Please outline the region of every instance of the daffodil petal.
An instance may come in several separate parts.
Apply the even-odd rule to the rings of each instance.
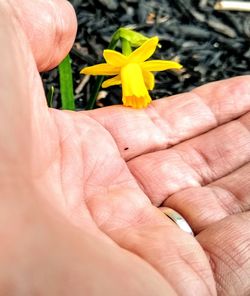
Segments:
[[[103,54],[104,58],[108,64],[115,66],[122,66],[127,62],[128,58],[128,57],[124,55],[119,52],[112,50],[107,50],[109,49],[105,50],[104,50]]]
[[[98,64],[93,66],[87,67],[82,69],[80,73],[82,74],[95,75],[114,75],[119,74],[120,70],[120,67],[117,67],[104,63],[100,64]]]
[[[121,79],[120,75],[118,75],[114,77],[106,80],[102,83],[102,87],[105,88],[115,85],[120,85],[121,83]]]
[[[141,45],[141,46],[132,52],[128,57],[129,62],[132,63],[139,63],[143,62],[149,58],[150,57],[151,57],[154,52],[155,51],[159,40],[158,37],[152,37]]]
[[[152,60],[141,63],[140,65],[143,70],[150,71],[162,71],[170,69],[181,69],[182,67],[183,66],[178,63],[173,61],[155,60]]]
[[[154,87],[155,83],[155,79],[153,74],[149,71],[147,71],[143,70],[142,72],[144,80],[146,87],[148,90],[152,90]]]

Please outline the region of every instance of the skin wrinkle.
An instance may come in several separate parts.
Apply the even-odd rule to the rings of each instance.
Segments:
[[[199,279],[204,282],[205,285],[208,292],[209,292],[208,296],[209,295],[213,296],[214,295],[213,290],[215,289],[212,289],[210,285],[205,281],[203,281],[203,278],[206,276],[201,276],[201,273],[205,271],[205,275],[207,275],[207,271],[206,269],[204,270],[200,270],[198,271],[195,269],[193,264],[190,264],[190,263],[185,257],[180,254],[181,259],[186,263],[186,267],[187,265],[192,271],[194,273],[197,275],[198,275]]]
[[[145,254],[142,252],[137,252],[137,248],[132,246],[131,248],[131,246],[127,248],[135,251],[139,256],[143,258],[147,258],[147,253]],[[156,269],[158,264],[157,263],[151,255],[152,258],[148,258],[152,265],[152,267],[153,265]],[[160,270],[161,273],[167,275],[169,272],[169,268],[165,269],[163,266]],[[155,251],[157,252],[151,252],[151,254],[156,254],[160,251],[161,253],[163,250],[157,248],[159,248],[157,245],[153,247],[157,250]],[[147,237],[147,231],[144,235],[143,232],[138,231],[138,233],[137,235],[143,239],[146,234]],[[194,270],[193,267],[190,267],[190,264],[191,263],[186,260],[184,260],[184,263],[190,263],[185,265],[186,268]],[[172,224],[172,221],[169,221],[170,225],[167,227],[170,229],[174,227],[176,227],[176,225]],[[172,266],[170,265],[175,265],[176,262],[173,262],[173,260],[170,261],[172,262],[171,264],[167,263],[167,267]],[[195,278],[193,278],[197,284],[197,273],[195,273]],[[173,281],[172,282],[172,278],[168,280],[170,280],[170,283],[174,285],[175,280]],[[164,228],[166,232],[166,226],[163,226],[162,231]],[[179,253],[177,257],[179,258],[180,254]],[[159,256],[162,258],[165,256],[163,254],[163,257]],[[201,281],[204,283],[204,280]],[[183,259],[182,256],[181,259]],[[204,285],[207,286],[207,284]],[[160,224],[159,226],[161,227]],[[151,247],[152,249],[152,246],[150,246]],[[203,294],[206,295],[208,294]],[[151,234],[150,236],[152,236]],[[153,240],[153,237],[152,238]],[[178,260],[179,262],[179,259]]]
[[[130,172],[132,176],[133,176],[141,190],[146,194],[144,195],[148,195],[145,193],[147,192],[143,182],[140,181],[140,178],[139,180],[131,170]]]
[[[244,238],[244,233],[249,230],[247,226],[243,229],[239,229],[239,225],[235,220],[240,221],[238,220],[246,219],[249,225],[249,215],[247,219],[244,214],[240,214],[223,219],[224,221],[227,219],[227,223],[223,230],[217,227],[217,231],[214,236],[214,241],[208,240],[208,243],[206,234],[210,231],[210,237],[212,234],[212,227],[216,232],[215,225],[207,229],[197,236],[198,241],[201,243],[202,248],[206,251],[207,255],[210,259],[212,269],[216,280],[217,286],[220,289],[228,293],[224,295],[238,295],[235,290],[233,286],[240,286],[248,284],[249,274],[245,273],[245,277],[243,280],[242,273],[243,269],[242,266],[245,262],[249,260],[248,252],[243,251],[246,249],[249,249],[249,241],[247,237],[242,241],[232,239],[233,233],[235,237],[239,236],[239,231],[243,232],[240,237]],[[228,250],[223,246],[228,245],[229,240],[231,248]],[[221,240],[221,236],[225,237],[224,233],[227,233],[226,240]],[[237,282],[237,285],[231,284],[228,283],[233,281],[233,283]],[[224,294],[221,294],[219,289],[219,296]],[[248,295],[244,293],[239,295]],[[228,219],[232,219],[230,223]],[[242,248],[242,245],[246,245],[246,246]],[[227,267],[228,271],[224,268]],[[245,290],[248,288],[245,286]],[[232,289],[234,291],[232,294]],[[223,270],[223,273],[220,271]],[[230,287],[230,290],[227,288]],[[232,253],[232,249],[234,250]]]
[[[218,294],[220,295],[224,295],[219,291],[222,291],[226,294],[223,294],[227,296],[230,295],[236,295],[235,292],[236,292],[235,289],[233,294],[228,294],[228,289],[225,288],[229,286],[228,283],[227,275],[221,272],[221,265],[227,266],[231,271],[233,273],[234,273],[234,269],[233,269],[227,264],[225,260],[223,260],[224,256],[218,256],[216,250],[217,250],[219,254],[221,250],[219,247],[218,249],[216,244],[214,244],[214,251],[212,252],[210,252],[210,261],[212,261],[214,266],[214,276],[216,281],[216,285],[219,292]],[[233,285],[231,285],[231,288],[233,288]]]
[[[85,111],[81,112],[81,115],[85,114],[88,119],[92,121],[92,123],[100,128],[100,132],[101,130],[106,136],[107,139],[108,137],[110,141],[111,139],[112,144],[114,144],[113,150],[115,151],[115,157],[118,156],[118,152],[116,156],[116,151],[119,151],[117,146],[116,142],[115,142],[113,137],[109,130],[107,129],[94,118],[92,116],[88,116],[90,115],[89,113],[85,113]],[[91,171],[86,179],[84,179],[84,183],[88,183],[88,180],[91,179],[91,176],[96,169],[97,161],[95,162],[95,166],[91,168]],[[105,161],[105,160],[106,159],[102,160]],[[98,165],[99,167],[99,164]],[[96,187],[96,184],[95,185]],[[85,195],[86,197],[86,194]]]
[[[233,173],[218,180],[211,184],[210,184],[212,188],[217,188],[224,192],[227,192],[231,198],[231,199],[235,199],[236,203],[233,208],[232,203],[232,202],[228,203],[228,208],[231,207],[231,211],[228,213],[237,213],[239,209],[243,212],[249,210],[250,204],[246,199],[247,199],[247,194],[242,196],[241,191],[242,190],[244,190],[243,186],[246,187],[246,194],[250,185],[248,185],[244,184],[245,181],[240,178],[240,182],[243,181],[240,184],[241,187],[238,192],[229,188],[233,185],[235,184],[231,182],[236,182],[237,178],[239,178],[240,174],[245,173],[246,175],[248,170],[247,170],[250,166],[250,162],[248,162],[248,163],[244,165],[237,170],[233,172]],[[228,198],[222,198],[226,201],[228,201]],[[219,195],[218,198],[219,198],[223,197]],[[215,195],[217,193],[216,189],[215,191]],[[248,180],[247,178],[247,182],[249,182]],[[236,207],[235,209],[234,211],[234,207]]]
[[[209,262],[213,262],[212,263],[213,268],[212,269],[216,285],[216,289],[218,293],[218,295],[224,295],[220,292],[224,291],[225,293],[229,292],[226,290],[227,284],[227,282],[219,270],[218,265],[219,265],[221,260],[220,260],[219,256],[217,256],[215,252],[213,253],[208,251],[209,255]],[[228,296],[228,294],[223,294],[226,296]],[[202,248],[205,250],[206,250],[204,247]]]
[[[248,112],[246,113],[238,119],[239,121],[249,132],[250,134],[250,112]],[[248,122],[245,122],[246,121]]]
[[[186,184],[175,184],[175,185],[171,182],[174,182],[169,180],[166,181],[166,185],[164,186],[165,190],[162,189],[161,192],[155,193],[157,192],[151,193],[153,192],[151,188],[143,184],[147,184],[148,180],[148,176],[145,175],[145,178],[142,178],[142,175],[140,171],[140,167],[137,165],[138,166],[133,166],[132,172],[136,177],[137,181],[139,181],[143,186],[145,192],[149,195],[152,202],[157,207],[164,203],[171,195],[180,190],[184,190],[190,188],[200,186],[199,181],[195,178],[190,179],[186,180]],[[193,170],[192,167],[187,165],[187,168],[184,169],[187,171],[190,169],[190,174]],[[163,192],[164,190],[164,201],[162,198]]]
[[[249,117],[250,119],[250,112],[247,112],[246,114],[238,119],[238,121],[242,127],[244,129],[248,131],[249,133],[249,138],[250,136],[250,123],[248,126],[243,120],[247,117]]]
[[[128,160],[128,158],[127,157],[123,157],[122,152],[124,152],[123,148],[122,150],[121,150],[118,143],[119,139],[118,137],[118,140],[113,131],[113,130],[108,128],[108,124],[110,119],[105,117],[104,116],[104,121],[98,121],[98,120],[94,115],[95,111],[92,113],[91,111],[86,114],[86,115],[96,121],[96,123],[102,127],[108,132],[115,142],[117,149],[120,153],[121,157],[125,159],[126,163]],[[126,145],[123,146],[128,146],[131,151],[131,145],[126,144]],[[116,118],[113,118],[113,120],[116,120]],[[108,106],[107,108],[109,108]],[[83,112],[85,112],[84,110]],[[135,157],[137,157],[136,155]]]
[[[151,190],[149,189],[147,190],[144,186],[147,182],[147,175],[144,179],[143,176],[144,176],[140,171],[140,166],[136,165],[137,166],[133,166],[131,172],[135,177],[137,180],[141,185],[140,185],[144,190],[144,192],[147,192]],[[194,170],[192,166],[191,166],[185,161],[184,160],[181,154],[176,150],[172,148],[170,151],[172,150],[174,153],[175,154],[182,159],[183,163],[185,163],[188,168],[196,174],[198,173]],[[154,204],[158,206],[163,203],[161,202],[163,201],[157,202],[156,202],[158,199],[159,198],[154,197]],[[200,185],[201,181],[201,179],[200,181],[197,175],[197,178],[192,179],[197,183],[197,186]],[[187,188],[190,187],[190,182],[187,184],[186,183],[186,187],[182,187],[182,191],[183,190]],[[168,193],[170,194],[166,196],[166,198],[170,196],[173,193]],[[193,182],[191,182],[191,183],[195,183]],[[181,185],[182,184],[178,185],[181,186]],[[180,188],[179,189],[180,191]]]
[[[229,239],[231,243],[231,248],[234,252],[232,253],[230,249],[226,251],[223,249],[224,254],[226,254],[228,258],[228,262],[233,262],[234,264],[237,268],[236,270],[241,270],[243,265],[250,260],[249,256],[249,252],[245,252],[244,250],[249,250],[250,245],[248,237],[243,239],[243,236],[241,236],[239,240],[232,240],[231,242],[231,238]],[[230,230],[234,231],[236,234],[241,231],[243,235],[245,231],[248,231],[248,229],[243,231],[242,230],[238,230],[235,226],[233,229],[233,223],[231,227],[231,224]],[[242,214],[238,214],[240,215],[235,215],[233,218],[240,220],[244,220]],[[245,272],[248,271],[243,269],[244,273]],[[240,276],[239,275],[239,280],[241,280]],[[249,225],[249,219],[247,222],[248,222]],[[234,270],[236,269],[232,267]],[[249,272],[250,274],[250,270],[249,268]],[[249,275],[247,275],[248,279]]]
[[[198,151],[199,154],[202,155],[202,159],[205,159],[205,164],[207,164],[207,169],[210,169],[207,171],[212,171],[212,166],[211,160],[209,160],[206,156],[205,154],[202,154],[202,150],[197,150],[197,149],[193,144],[192,147],[193,151]],[[201,185],[205,185],[210,183],[218,178],[218,176],[215,176],[215,173],[213,173],[214,177],[210,177],[208,180],[206,175],[206,177],[203,175],[196,169],[196,172],[198,172],[200,176],[201,176],[204,181],[199,183],[201,183]],[[238,169],[238,167],[234,167],[230,172],[226,172],[220,177],[224,177],[226,176],[237,169]],[[185,161],[183,157],[181,158],[190,166],[188,167],[194,168],[193,166],[186,161]],[[241,146],[239,147],[242,147],[247,146],[249,144],[245,144]],[[177,152],[178,150],[178,144],[175,149]],[[203,167],[203,165],[199,164],[200,167]],[[214,163],[215,161],[215,159],[212,160]],[[225,154],[224,157],[225,159]],[[191,158],[194,159],[196,158]],[[182,151],[181,149],[180,151]],[[185,151],[184,149],[183,151]]]
[[[134,216],[132,221],[125,221],[124,226],[122,227],[117,227],[111,230],[122,231],[123,231],[128,228],[129,229],[131,229],[128,231],[133,231],[133,225],[137,225],[136,226],[140,225],[144,226],[146,222],[147,224],[147,220],[150,220],[152,216],[152,211],[149,211],[149,203],[145,202],[147,203],[139,209],[141,210],[137,210],[137,214],[135,215]],[[111,220],[112,218],[112,214],[111,216]],[[120,246],[122,247],[122,243]],[[132,228],[131,226],[132,224]],[[128,225],[130,226],[127,226]]]
[[[152,104],[151,104],[147,107],[149,108],[145,108],[144,111],[152,123],[160,132],[160,134],[164,140],[165,143],[166,144],[159,147],[159,150],[163,150],[168,148],[172,145],[168,143],[168,131],[170,130],[166,120],[163,120],[163,119],[157,111],[154,105]],[[155,148],[147,152],[151,152],[158,151],[157,147],[155,147]],[[128,159],[128,161],[130,160],[132,159]]]
[[[117,230],[119,235],[123,230],[131,229],[128,231],[132,231],[134,229],[131,227],[141,224],[144,226],[148,223],[149,220],[154,218],[153,214],[155,214],[155,208],[151,206],[150,202],[145,195],[143,197],[144,199],[135,205],[134,209],[132,209],[133,215],[131,211],[130,204],[131,200],[139,193],[134,192],[132,188],[127,191],[127,202],[128,208],[125,203],[121,210],[118,208],[119,204],[118,194],[119,192],[119,187],[118,189],[107,193],[106,195],[97,197],[104,202],[98,208],[98,210],[92,211],[95,207],[97,201],[96,196],[93,196],[92,199],[87,199],[91,202],[87,204],[88,208],[94,220],[98,222],[98,226],[101,229],[111,237],[113,237],[112,233],[114,234]],[[128,209],[130,212],[130,216],[129,221],[124,214]],[[110,205],[106,209],[106,200],[107,198]],[[117,216],[117,211],[119,211],[119,219]],[[112,224],[112,227],[108,226]]]
[[[214,122],[211,127],[212,128],[210,129],[215,128],[221,125],[221,123],[218,117],[211,106],[203,99],[202,98],[200,94],[198,93],[200,92],[195,92],[198,90],[196,89],[192,90],[189,92],[191,93],[197,96],[197,97],[210,111],[210,112],[213,116]],[[198,89],[200,88],[199,86]]]
[[[209,158],[203,153],[201,149],[195,148],[197,147],[192,146],[192,151],[195,152],[199,159],[199,162],[203,163],[206,168],[207,175],[205,176],[202,172],[201,170],[195,169],[193,166],[193,169],[197,172],[201,179],[200,184],[202,186],[206,185],[213,181],[216,178],[212,177],[215,176],[215,172],[213,172],[213,171],[210,164]]]
[[[198,100],[199,100],[210,110],[210,114],[212,114],[213,115],[214,123],[213,122],[214,126],[210,129],[220,126],[221,122],[220,124],[219,118],[216,115],[216,114],[213,110],[211,106],[203,99],[202,99],[201,95],[197,92],[195,91],[198,89],[194,89],[189,92],[196,95]],[[199,90],[199,87],[198,88]]]
[[[106,163],[106,159],[104,159],[103,158],[102,163],[95,161],[95,165],[92,167],[90,172],[84,182],[86,185],[86,187],[92,186],[95,187],[98,185],[96,184],[91,184],[89,181],[98,168],[102,166],[102,164]],[[124,166],[120,166],[119,173],[117,174],[116,175],[115,179],[119,179],[119,175],[120,177],[122,174],[122,172],[126,171],[126,167],[127,168],[124,164]],[[126,180],[118,181],[120,182],[116,182],[113,184],[108,186],[117,186],[123,184],[127,184],[128,182],[127,178]],[[99,184],[99,188],[103,188],[105,190],[103,191],[108,191],[108,188],[103,184]],[[85,201],[88,194],[85,193]],[[112,180],[113,183],[116,180]],[[114,173],[117,173],[117,169],[116,172]],[[133,181],[132,179],[131,181]],[[122,160],[123,162],[123,159]]]
[[[241,264],[239,267],[241,268],[243,266],[247,266],[249,262],[250,259],[249,256],[250,243],[249,240],[247,240],[244,247],[241,247],[241,256],[243,253],[244,257],[244,260],[241,259],[243,258],[240,258]],[[246,278],[250,278],[249,277],[250,272],[248,271],[247,273],[247,270],[243,269],[243,271],[246,275]]]
[[[211,108],[206,104],[205,103],[201,96],[195,93],[192,92],[186,93],[173,96],[168,99],[169,105],[172,107],[171,103],[177,101],[177,102],[176,106],[179,108],[173,111],[179,112],[179,109],[184,110],[191,105],[197,105],[201,104],[204,107],[206,107],[206,110],[209,110],[209,112],[205,112],[210,116],[207,116],[209,120],[205,120],[206,118],[203,113],[202,119],[202,123],[200,118],[199,120],[200,125],[200,129],[199,131],[195,130],[195,135],[196,137],[203,134],[205,132],[218,126],[217,124],[217,120]],[[179,144],[193,137],[194,135],[193,133],[189,133],[188,136],[183,136],[179,131],[177,134],[175,129],[174,131],[174,128],[168,130],[171,137],[169,141],[168,145],[172,146],[178,144]],[[182,98],[185,94],[186,96],[190,96],[189,100],[182,102]],[[168,122],[171,118],[172,114],[169,114],[169,119],[165,118],[162,120]],[[192,114],[192,121],[194,120],[196,113]],[[178,121],[176,119],[176,121],[171,124],[174,126]],[[179,133],[181,136],[175,136]],[[163,117],[163,115],[159,114],[160,117]],[[211,116],[212,114],[212,118],[215,120],[211,120]],[[200,109],[198,115],[200,116]],[[183,120],[183,113],[182,115],[182,122]],[[170,122],[168,125],[171,126]],[[179,100],[179,105],[178,103],[178,98]],[[159,103],[159,100],[156,102]],[[154,103],[153,101],[152,106]],[[206,125],[203,124],[206,123]],[[187,129],[187,124],[186,127]]]
[[[67,196],[65,193],[65,189],[63,179],[63,170],[58,170],[60,171],[59,175],[61,192],[64,198],[63,199],[61,204],[63,204],[63,212],[67,207]],[[65,141],[67,137],[63,138],[59,137],[58,149],[57,153],[58,152],[60,160],[59,161],[59,167],[62,167],[63,159],[62,155],[63,157],[62,150],[63,144]],[[55,126],[59,134],[61,135],[60,130],[60,126],[57,121],[57,117],[53,116],[52,117],[54,122],[54,126]],[[58,112],[56,109],[56,111],[52,109],[48,109],[51,110],[53,114],[53,112]],[[52,161],[51,159],[51,164],[49,165],[52,165]]]
[[[135,183],[137,183],[135,179],[134,178],[129,181],[128,179],[122,180],[108,186],[102,185],[97,186],[95,183],[91,184],[91,183],[87,181],[92,178],[91,177],[90,175],[86,181],[86,187],[92,187],[96,189],[93,191],[97,191],[97,187],[99,188],[98,191],[102,191],[104,195],[108,195],[108,192],[111,191],[117,187],[123,188],[122,187],[126,188],[127,187],[131,188],[135,187],[132,185]],[[116,179],[120,179],[118,178],[123,175],[123,173],[126,169],[125,165],[124,167],[121,167],[118,174],[116,175]],[[84,199],[86,203],[94,197],[92,195],[92,197],[85,193],[84,196],[85,197]],[[95,171],[92,171],[92,175],[94,172]],[[131,183],[132,183],[130,186],[128,185]],[[99,167],[99,164],[98,165]]]
[[[57,115],[61,114],[61,112],[64,112],[64,114],[74,125],[75,127],[74,120],[69,116],[67,116],[69,112],[67,111],[60,111],[55,109],[51,109],[49,108],[50,113],[53,114],[52,119],[53,117],[54,126],[57,130],[59,135],[60,135],[58,142],[59,142],[58,149],[54,154],[59,155],[59,165],[61,169],[62,167],[63,169],[65,160],[63,157],[63,151],[65,147],[65,142],[67,146],[67,141],[71,138],[71,134],[69,130],[67,133],[61,133],[60,125],[60,121],[59,123]],[[55,172],[59,175],[60,183],[61,193],[64,197],[60,200],[63,205],[64,212],[66,212],[66,209],[70,208],[72,210],[70,211],[69,212],[69,219],[72,214],[71,214],[73,211],[72,206],[72,202],[68,200],[70,198],[67,193],[67,184],[65,184],[65,181],[63,177],[64,171],[62,168],[59,172]],[[77,205],[74,205],[74,208],[79,207],[79,204],[75,204]],[[77,128],[73,128],[77,135]],[[50,167],[54,164],[52,163],[51,162]],[[83,206],[83,204],[81,201],[81,206]]]
[[[195,217],[195,220],[191,222],[196,224],[195,231],[199,233],[202,230],[218,219],[220,219],[231,214],[243,212],[249,209],[249,203],[242,201],[247,200],[247,196],[241,196],[241,191],[237,192],[240,196],[230,191],[230,186],[235,186],[234,183],[229,186],[232,177],[236,185],[237,180],[233,175],[231,176],[229,175],[217,180],[213,183],[209,184],[208,187],[203,187],[199,192],[199,189],[193,191],[193,188],[187,189],[172,195],[168,198],[166,203],[163,205],[169,206],[174,208],[181,213],[184,214],[186,213],[181,204],[179,199],[182,199],[186,205],[189,202],[191,210],[194,203],[194,199],[188,197],[188,195],[194,195],[194,198],[202,194],[202,190],[209,190],[213,196],[209,196],[206,192],[205,195],[205,199],[209,198],[215,202],[217,202],[221,209],[222,210],[217,209],[218,212],[215,219],[210,219],[201,211],[201,217]],[[247,175],[247,168],[244,168],[243,172],[241,168],[232,174],[237,174],[238,178],[241,174],[246,173]],[[244,186],[244,183],[240,184],[241,188],[240,190],[245,190],[246,195],[247,194],[249,186]],[[202,206],[202,202],[198,206],[198,210]],[[207,203],[204,201],[204,206]],[[199,221],[197,226],[197,220]],[[213,211],[212,207],[210,210]],[[221,214],[224,213],[224,215]]]
[[[224,189],[221,185],[219,186],[211,184],[209,187],[212,191],[215,196],[221,207],[227,214],[228,215],[244,212],[245,210],[241,205],[238,198],[229,190],[225,188]],[[237,206],[238,209],[236,211],[236,209],[232,211],[232,207],[230,202],[229,206],[225,201],[227,200],[225,198],[221,198],[221,195],[218,193],[218,188],[219,190],[219,191],[223,191],[227,193],[228,197],[234,201]]]
[[[113,133],[108,129],[106,127],[104,122],[104,124],[100,124],[100,122],[95,119],[95,118],[91,116],[92,115],[88,113],[88,116],[89,114],[91,119],[92,118],[95,122],[106,130],[115,141],[115,137],[111,134]],[[134,176],[133,172],[130,171],[130,173],[134,178],[134,180],[138,185],[145,194],[145,190],[143,184]],[[118,152],[119,150],[119,148],[117,142],[115,142]],[[124,160],[124,159],[120,153],[122,159]],[[126,164],[128,161],[129,160],[126,160]]]
[[[84,198],[84,185],[82,188],[82,199],[80,199],[78,203],[74,205],[74,210],[75,208],[77,212],[77,208],[82,207],[87,208],[83,202],[82,202]],[[76,124],[74,120],[74,118],[70,118],[73,126],[73,129],[75,132],[76,137],[73,138],[77,139],[80,139],[80,134],[76,126]],[[72,217],[73,213],[72,209],[71,200],[69,202],[70,197],[66,194],[66,190],[64,188],[65,203],[66,201],[67,207],[68,205],[71,209]],[[71,138],[70,132],[66,137],[65,135],[63,142],[59,142],[62,143]],[[82,180],[84,175],[84,170],[83,166],[82,166],[80,171],[82,175],[82,179],[81,177]],[[61,166],[62,168],[66,166],[63,165],[64,161],[63,159],[59,162],[61,162]],[[84,146],[80,145],[79,144],[81,152],[83,150],[82,147]],[[61,180],[63,180],[63,177],[61,173]],[[60,171],[63,172],[63,169]],[[65,184],[66,186],[67,189],[67,184]],[[62,154],[62,149],[61,152]],[[80,143],[80,140],[79,141]],[[62,186],[63,188],[63,185]]]
[[[196,182],[201,186],[205,185],[205,182],[204,177],[203,177],[201,172],[198,171],[200,170],[193,168],[195,167],[188,163],[188,162],[184,157],[182,151],[181,151],[177,149],[173,148],[173,151],[179,156],[182,161],[190,170],[190,171],[194,172],[194,175],[191,176],[197,175],[197,177],[194,177],[194,181]],[[196,151],[195,148],[193,151],[197,152]],[[185,188],[181,189],[184,190],[187,188]],[[198,153],[197,151],[198,155],[201,155]],[[188,188],[190,186],[186,187]]]
[[[198,173],[193,167],[193,166],[189,164],[187,160],[186,161],[182,153],[181,154],[179,150],[178,152],[178,149],[173,148],[168,151],[174,152],[173,154],[177,155],[179,159],[177,160],[181,160],[181,161],[185,166],[188,169],[186,169],[189,173],[189,175],[191,179],[186,181],[187,182],[186,187],[181,187],[180,189],[184,190],[190,187],[190,185],[197,187],[202,185],[202,179],[200,175]]]
[[[234,266],[230,266],[233,265],[230,263],[236,263],[232,256],[230,256],[228,252],[225,252],[225,250],[223,250],[224,254],[225,254],[229,257],[224,260],[222,258],[226,257],[224,256],[226,255],[218,257],[217,256],[217,260],[228,268],[229,271],[230,269],[230,274],[234,275],[238,282],[239,281],[241,285],[242,283],[242,281],[240,276],[236,271]],[[224,279],[224,286],[225,286],[229,285],[227,283],[229,279],[227,279],[227,274],[225,273],[226,274],[221,273],[221,279]],[[231,285],[232,289],[234,286],[235,285]],[[235,293],[236,293],[235,289],[234,292]],[[232,277],[231,275],[230,278]],[[234,281],[235,283],[235,278]],[[232,294],[235,295],[237,294]]]
[[[218,153],[218,157],[214,158],[209,161],[209,160],[208,158],[206,162],[209,164],[210,168],[213,164],[213,163],[217,163],[215,162],[220,159],[224,159],[224,160],[228,158],[229,159],[228,155],[231,155],[233,153],[232,148],[229,152],[229,154],[227,150],[225,150],[225,151],[222,155],[221,151],[218,149],[219,148],[215,146],[216,150],[216,153]],[[239,167],[233,167],[227,174],[233,171]],[[245,144],[238,147],[240,148],[244,147],[249,144],[247,143]],[[229,166],[231,166],[230,162],[229,164],[228,162]],[[224,126],[221,126],[221,130],[223,127]],[[240,134],[240,131],[237,133]],[[232,122],[232,126],[234,126],[233,124]],[[229,144],[229,140],[228,138],[228,142]],[[219,177],[215,177],[213,178],[217,178]],[[225,174],[221,175],[224,176],[224,175]],[[210,165],[209,163],[210,161]]]
[[[116,229],[111,231],[110,234],[112,234],[112,233],[114,234],[109,236],[113,237],[117,237],[116,233],[118,232],[118,237],[122,237],[119,235],[122,233],[123,240],[127,242],[128,241],[129,241],[130,234],[131,232],[130,227],[123,227],[125,228],[121,228],[117,231]],[[144,255],[143,257],[139,252],[136,251],[137,250],[138,246],[137,247],[138,241],[139,240],[133,240],[133,242],[132,249],[136,250],[133,253],[137,256],[143,259],[144,259]],[[147,260],[147,264],[148,264],[156,270],[157,270],[152,263]],[[130,251],[131,249],[131,247],[127,247],[123,245],[123,248],[126,250]],[[117,239],[116,241],[118,245],[121,245],[121,240]],[[170,226],[172,227],[172,225],[164,225],[165,229]],[[169,280],[168,283],[172,288],[173,286]],[[160,273],[162,277],[164,277],[160,272],[158,273]],[[125,238],[128,237],[128,239]],[[160,224],[159,226],[161,226]]]
[[[212,111],[216,118],[218,123],[218,126],[224,123],[229,122],[232,118],[232,110],[237,110],[238,116],[239,117],[247,113],[249,109],[250,103],[249,98],[248,100],[249,94],[249,85],[241,81],[240,76],[237,80],[231,79],[230,83],[227,85],[226,90],[221,86],[218,88],[212,87],[208,88],[207,85],[201,86],[191,91],[193,93],[200,94],[202,89],[203,96],[205,100],[204,101]],[[243,103],[244,108],[245,107],[244,102],[247,102],[246,108],[241,109],[243,111],[239,111],[241,106],[239,100],[236,101],[234,98],[241,98]],[[220,100],[212,100],[213,97],[218,97],[223,98]],[[209,85],[216,85],[218,82],[213,82]],[[250,79],[250,75],[245,75],[246,78]],[[227,93],[228,95],[226,98],[223,93]],[[240,91],[243,95],[238,95]],[[246,101],[242,99],[247,98]],[[228,113],[227,110],[231,110]]]
[[[146,195],[148,195],[147,193],[148,191],[145,186],[144,183],[145,185],[147,180],[146,177],[144,182],[143,179],[143,175],[141,175],[137,168],[139,167],[136,167],[135,169],[134,167],[132,171],[129,167],[130,172],[134,177],[136,181],[139,186],[143,191]],[[156,203],[152,201],[152,198],[151,200],[152,204],[157,207],[161,205],[160,204],[156,204]],[[140,178],[138,178],[138,175],[140,175]]]

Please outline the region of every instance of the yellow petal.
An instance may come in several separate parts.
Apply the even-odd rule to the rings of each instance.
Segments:
[[[124,56],[124,55],[116,51],[112,50],[104,50],[103,54],[104,58],[108,64],[115,66],[123,66],[126,62],[127,64],[128,57]]]
[[[181,69],[182,67],[183,66],[178,63],[173,61],[155,60],[152,60],[141,63],[140,65],[143,70],[150,71],[162,71],[170,69]]]
[[[120,75],[118,75],[114,77],[106,80],[102,83],[102,87],[105,88],[115,85],[120,85],[121,83],[121,79]]]
[[[155,82],[154,76],[150,71],[146,71],[144,70],[142,71],[145,84],[148,90],[152,90],[154,88]]]
[[[80,73],[82,74],[95,75],[114,75],[119,74],[120,68],[121,67],[117,67],[104,63],[100,64],[98,64],[93,66],[87,67],[82,69]]]
[[[122,91],[123,95],[122,100],[124,105],[127,106],[135,108],[144,108],[150,103],[151,99],[145,84],[144,79],[141,68],[140,68],[139,64],[128,64],[121,68]]]
[[[159,40],[158,37],[153,37],[151,38],[142,44],[142,46],[141,46],[131,53],[128,57],[129,62],[132,63],[139,63],[143,62],[149,58],[150,57],[151,57],[154,52],[155,51]]]

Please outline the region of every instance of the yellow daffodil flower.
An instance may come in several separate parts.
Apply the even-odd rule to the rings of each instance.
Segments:
[[[145,61],[150,58],[155,51],[159,41],[158,37],[152,37],[145,42],[138,48],[131,53],[130,55],[126,56],[114,50],[104,50],[104,58],[106,62],[82,69],[80,73],[91,75],[109,75],[114,77],[103,82],[102,87],[105,88],[110,86],[122,84],[122,100],[124,105],[135,108],[142,108],[147,107],[151,100],[148,90],[153,90],[155,83],[154,75],[150,72],[158,71],[162,71],[170,69],[179,69],[183,67],[178,63],[173,61],[155,60]]]

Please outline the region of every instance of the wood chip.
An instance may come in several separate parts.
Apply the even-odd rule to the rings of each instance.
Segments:
[[[75,93],[78,94],[79,94],[88,82],[90,78],[90,75],[85,75],[80,83],[75,90]]]
[[[241,11],[250,12],[250,2],[236,1],[219,1],[214,5],[214,9],[217,10],[237,11]]]

